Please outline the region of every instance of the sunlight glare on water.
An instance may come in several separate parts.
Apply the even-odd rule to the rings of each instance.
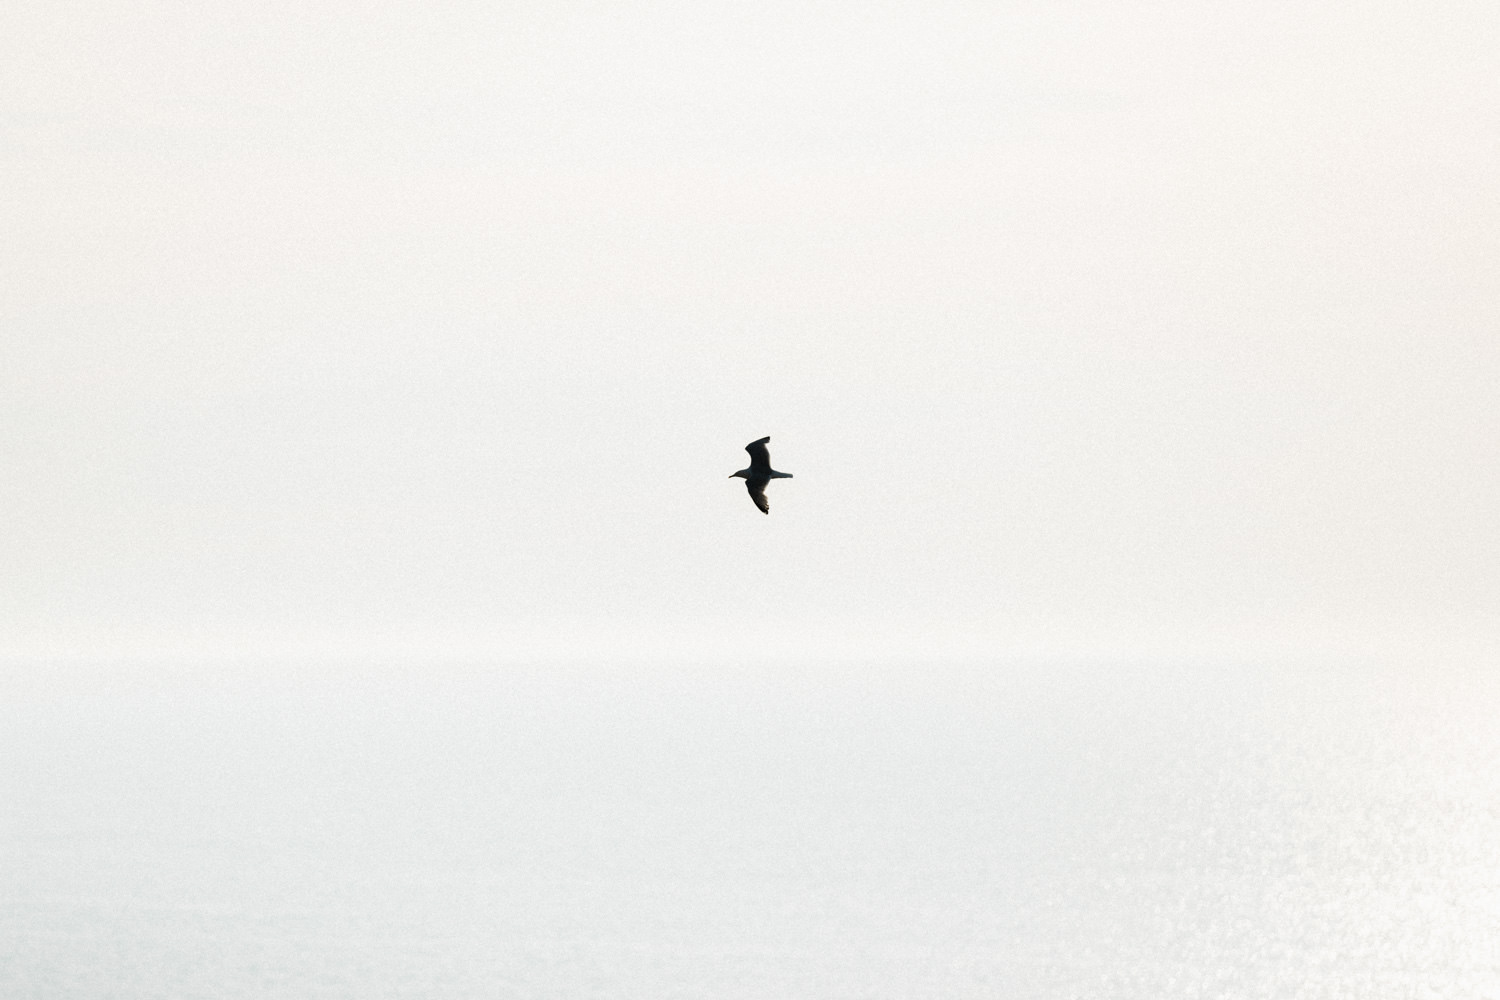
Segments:
[[[1495,682],[1476,673],[1204,667],[1065,667],[999,662],[962,665],[875,664],[588,666],[312,666],[84,669],[22,665],[1,688],[0,995],[79,998],[212,997],[1097,997],[1500,998],[1500,743]]]

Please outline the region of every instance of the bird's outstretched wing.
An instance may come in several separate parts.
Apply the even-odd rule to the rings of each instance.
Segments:
[[[765,489],[769,480],[764,478],[746,478],[747,491],[755,504],[764,514],[769,514],[769,502],[765,494]]]
[[[751,469],[758,471],[770,471],[770,463],[768,451],[766,444],[771,439],[767,436],[751,443],[745,448],[751,459]]]

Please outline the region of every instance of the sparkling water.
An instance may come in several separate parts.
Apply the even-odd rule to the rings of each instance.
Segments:
[[[1490,672],[1447,668],[1053,665],[999,661],[984,663],[330,664],[10,665],[0,695],[0,996],[20,998],[740,998],[1340,998],[1500,998],[1500,686]]]

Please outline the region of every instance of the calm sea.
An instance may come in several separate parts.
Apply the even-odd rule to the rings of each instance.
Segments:
[[[1490,669],[1043,665],[1002,662],[954,665],[885,663],[604,665],[194,664],[91,667],[12,663],[0,685],[0,998],[634,998],[651,999],[921,998],[1292,998],[1500,998],[1500,684]]]

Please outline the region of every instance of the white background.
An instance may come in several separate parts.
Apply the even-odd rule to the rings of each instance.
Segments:
[[[12,652],[313,647],[499,650],[599,640],[619,649],[730,642],[747,649],[888,645],[1004,651],[1493,650],[1497,631],[1497,376],[1500,372],[1500,13],[1485,3],[589,4],[12,3],[0,20],[0,638]],[[743,443],[769,433],[779,481],[766,519],[726,475],[744,465]]]

